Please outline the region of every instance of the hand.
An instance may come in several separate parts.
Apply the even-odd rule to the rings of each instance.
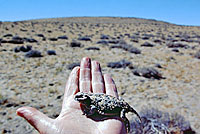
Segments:
[[[105,93],[117,97],[118,97],[116,86],[113,81],[111,77],[107,74],[103,76],[101,70],[100,65],[97,61],[92,61],[88,58],[83,58],[80,67],[75,67],[72,71],[67,82],[63,101],[61,113],[56,119],[52,119],[48,117],[34,108],[30,107],[23,107],[18,109],[17,112],[18,115],[26,119],[31,125],[37,129],[40,134],[125,134],[126,130],[122,121],[118,118],[112,118],[98,121],[90,118],[84,115],[79,102],[74,100],[74,95],[78,92],[82,92]]]

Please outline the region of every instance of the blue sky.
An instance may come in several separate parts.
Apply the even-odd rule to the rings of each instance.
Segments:
[[[0,0],[0,21],[14,21],[34,19],[43,18],[67,17],[82,16],[105,16],[126,17],[135,17],[153,19],[160,20],[177,24],[186,25],[196,25],[200,26],[200,0]]]

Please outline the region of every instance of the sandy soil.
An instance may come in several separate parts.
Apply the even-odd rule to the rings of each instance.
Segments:
[[[192,129],[199,133],[200,129],[200,62],[196,53],[200,51],[200,27],[182,26],[151,20],[132,18],[59,18],[55,19],[34,20],[19,22],[0,22],[0,102],[0,129],[2,133],[23,134],[30,134],[37,133],[33,128],[15,113],[16,109],[22,106],[34,106],[54,119],[60,112],[65,83],[71,70],[67,68],[69,64],[80,62],[83,57],[87,56],[101,63],[103,73],[107,73],[111,74],[116,83],[120,95],[134,107],[137,111],[141,111],[145,107],[154,108],[171,113],[178,113],[190,122]],[[132,72],[135,67],[152,67],[159,71],[165,79],[152,79],[134,75]],[[40,51],[43,57],[35,58],[29,58],[25,57],[26,52],[15,52],[17,47],[31,45],[32,49]],[[120,41],[135,47],[141,50],[141,54],[136,54],[120,48],[112,48],[113,45],[119,44],[119,42],[113,44],[113,41]],[[106,65],[110,62],[116,62],[124,59],[132,63],[131,67],[117,68],[110,68]],[[21,37],[23,42],[10,42],[15,36]],[[70,43],[74,41],[81,43],[81,47],[72,47]],[[147,41],[155,46],[151,47],[140,46]],[[48,55],[46,50],[55,50],[57,55]],[[88,37],[90,41],[80,40],[80,37]],[[87,50],[88,47],[95,47],[100,50]],[[107,41],[107,44],[98,43],[98,41]],[[101,39],[102,35],[106,35],[107,39]],[[59,36],[67,36],[68,38],[63,39]],[[26,38],[37,40],[32,42]],[[177,45],[169,47],[169,43]]]

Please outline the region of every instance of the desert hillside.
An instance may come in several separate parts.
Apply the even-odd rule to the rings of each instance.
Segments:
[[[182,26],[159,21],[134,18],[127,18],[81,17],[79,18],[61,18],[34,20],[15,22],[0,22],[0,119],[0,127],[1,133],[24,134],[33,134],[37,133],[32,127],[15,113],[16,109],[22,106],[31,106],[36,108],[48,115],[49,117],[56,118],[60,113],[65,84],[71,70],[74,66],[79,65],[80,60],[84,57],[89,57],[101,63],[102,72],[111,74],[117,86],[120,96],[132,105],[136,110],[141,112],[146,108],[154,108],[170,114],[177,113],[182,116],[187,121],[195,132],[200,133],[200,35],[200,27],[188,26]]]

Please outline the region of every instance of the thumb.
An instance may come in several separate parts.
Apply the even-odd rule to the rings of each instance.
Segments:
[[[18,109],[17,108],[16,114],[20,116],[27,120],[35,129],[42,134],[48,132],[46,131],[51,131],[49,130],[53,125],[53,119],[50,118],[45,115],[39,111],[34,108],[30,107],[22,107]]]

